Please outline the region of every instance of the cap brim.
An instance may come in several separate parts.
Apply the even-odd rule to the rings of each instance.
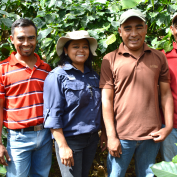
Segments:
[[[146,20],[138,15],[134,14],[135,15],[128,16],[119,24],[121,25],[127,20],[132,17],[137,17],[144,21],[145,23],[146,21]]]

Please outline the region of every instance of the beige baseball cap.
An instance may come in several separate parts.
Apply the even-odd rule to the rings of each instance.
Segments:
[[[91,37],[90,36],[88,32],[84,30],[81,30],[79,31],[68,32],[64,37],[60,37],[58,40],[57,44],[56,49],[58,56],[60,56],[62,54],[64,45],[70,40],[76,40],[83,39],[87,39],[89,42],[90,49],[93,55],[96,56],[98,55],[95,52],[95,51],[97,48],[97,40],[95,38]]]
[[[120,20],[120,25],[124,23],[127,19],[134,16],[137,17],[141,19],[145,22],[146,22],[145,15],[143,14],[142,13],[140,10],[136,9],[130,9],[126,11],[121,15]]]

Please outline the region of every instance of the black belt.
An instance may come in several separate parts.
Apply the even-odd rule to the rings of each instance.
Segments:
[[[27,128],[21,129],[14,129],[14,131],[22,131],[20,132],[27,131],[38,131],[44,129],[43,124],[38,124],[40,125],[32,126]]]

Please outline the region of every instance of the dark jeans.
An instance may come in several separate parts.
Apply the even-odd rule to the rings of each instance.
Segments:
[[[96,133],[92,133],[84,134],[68,137],[66,137],[66,140],[68,144],[68,146],[72,149],[73,153],[74,161],[74,166],[71,167],[63,165],[61,162],[61,160],[59,154],[59,148],[57,143],[55,140],[55,149],[57,157],[58,162],[62,176],[63,177],[88,177],[89,171],[93,161],[96,151],[99,138],[97,131]]]

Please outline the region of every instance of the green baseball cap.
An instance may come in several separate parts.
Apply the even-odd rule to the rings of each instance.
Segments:
[[[172,24],[174,24],[175,19],[176,21],[177,15],[177,11],[173,16],[172,20]]]
[[[145,19],[145,15],[143,14],[142,13],[140,10],[134,9],[130,9],[126,11],[121,15],[120,20],[120,25],[124,23],[127,19],[134,16],[134,17],[138,17],[139,18],[145,22],[146,20]]]

